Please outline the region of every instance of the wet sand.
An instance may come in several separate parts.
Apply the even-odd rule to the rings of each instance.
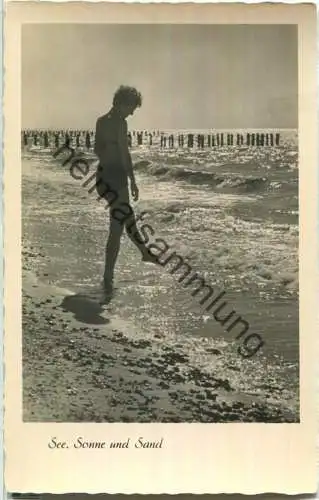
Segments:
[[[89,422],[253,422],[292,422],[297,420],[292,409],[278,401],[239,393],[233,386],[231,373],[239,369],[234,365],[226,365],[223,377],[218,367],[215,374],[206,372],[192,362],[183,344],[176,342],[166,343],[157,335],[152,341],[142,337],[134,329],[134,325],[115,317],[109,318],[97,302],[79,294],[73,295],[66,290],[41,283],[31,272],[25,272],[23,298],[23,367],[24,421]],[[222,356],[221,350],[207,347],[207,354],[213,362]]]
[[[74,183],[60,170],[53,181],[48,182],[46,168],[43,163],[40,169],[25,171],[23,195],[26,209],[23,216],[23,392],[25,421],[90,422],[295,422],[299,419],[294,376],[290,377],[292,386],[287,385],[287,370],[282,377],[280,365],[265,368],[258,360],[242,360],[231,342],[223,342],[217,338],[183,336],[177,327],[170,335],[174,314],[168,319],[160,306],[157,317],[150,322],[145,307],[138,308],[139,302],[149,297],[148,303],[162,286],[161,302],[166,294],[170,301],[170,283],[156,276],[152,265],[143,266],[137,259],[134,249],[125,250],[121,257],[121,269],[119,283],[123,289],[111,304],[99,305],[97,284],[88,283],[84,272],[90,273],[90,267],[83,271],[80,254],[84,253],[88,262],[100,268],[103,251],[102,244],[98,254],[95,245],[96,238],[105,239],[105,233],[98,223],[94,226],[88,216],[93,208],[88,205],[87,194],[74,188]],[[70,278],[62,279],[61,274],[67,273],[67,266],[79,271],[73,275],[73,287]],[[132,304],[132,293],[142,287],[144,295],[136,293]],[[53,204],[58,192],[63,205]],[[58,220],[64,212],[68,212],[69,220]],[[57,226],[61,234],[55,239]],[[65,237],[65,245],[58,240]]]

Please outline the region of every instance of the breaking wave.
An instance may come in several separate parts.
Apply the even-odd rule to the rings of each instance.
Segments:
[[[135,163],[135,169],[146,174],[154,176],[163,181],[183,181],[194,185],[203,186],[207,186],[218,191],[234,193],[254,193],[284,189],[295,188],[297,180],[293,179],[277,181],[272,180],[270,177],[266,176],[241,175],[228,173],[219,173],[187,168],[182,165],[177,167],[173,166],[159,165],[145,160]]]

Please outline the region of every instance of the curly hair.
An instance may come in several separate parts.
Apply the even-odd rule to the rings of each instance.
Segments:
[[[113,106],[117,106],[122,104],[127,105],[134,105],[137,107],[141,107],[142,103],[142,96],[141,94],[136,88],[128,86],[121,85],[117,90],[114,95],[113,100]]]

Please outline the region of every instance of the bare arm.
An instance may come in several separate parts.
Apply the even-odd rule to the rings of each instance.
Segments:
[[[132,161],[128,146],[127,133],[127,125],[125,121],[120,127],[118,140],[121,160],[124,167],[128,176],[133,184],[136,183],[134,174]]]

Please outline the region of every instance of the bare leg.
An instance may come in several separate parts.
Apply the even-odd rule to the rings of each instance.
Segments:
[[[113,203],[110,210],[110,226],[108,239],[106,247],[105,267],[104,276],[104,282],[107,287],[112,287],[115,266],[120,247],[120,242],[124,227],[125,226],[127,234],[131,240],[140,252],[144,261],[155,263],[158,263],[157,258],[150,254],[144,242],[144,239],[137,227],[135,214],[133,209],[129,202],[129,195],[127,187],[117,191],[118,197],[114,205]],[[116,209],[129,215],[128,217],[124,217],[122,222],[118,220],[114,215]]]
[[[124,222],[127,234],[131,240],[141,253],[142,260],[146,262],[150,262],[155,264],[159,264],[158,258],[154,256],[148,251],[148,247],[145,244],[145,240],[139,230],[137,226],[135,214],[133,209],[130,204],[130,211],[131,215],[129,219]]]
[[[148,252],[148,248],[145,244],[145,240],[137,227],[136,218],[133,207],[130,203],[128,187],[127,186],[117,191],[118,198],[115,205],[111,207],[116,209],[123,210],[128,216],[123,218],[122,226],[125,227],[127,234],[130,239],[140,252],[143,260],[156,263],[157,259]]]
[[[125,221],[125,226],[127,235],[137,248],[141,252],[142,260],[156,263],[156,258],[151,255],[148,251],[148,249],[144,242],[145,241],[138,228],[136,222],[135,214],[131,206],[132,214],[129,220]]]
[[[115,219],[110,215],[110,221],[109,234],[106,246],[105,264],[104,279],[104,283],[111,286],[113,282],[114,270],[120,247],[120,242],[123,231],[123,226],[120,222]]]

